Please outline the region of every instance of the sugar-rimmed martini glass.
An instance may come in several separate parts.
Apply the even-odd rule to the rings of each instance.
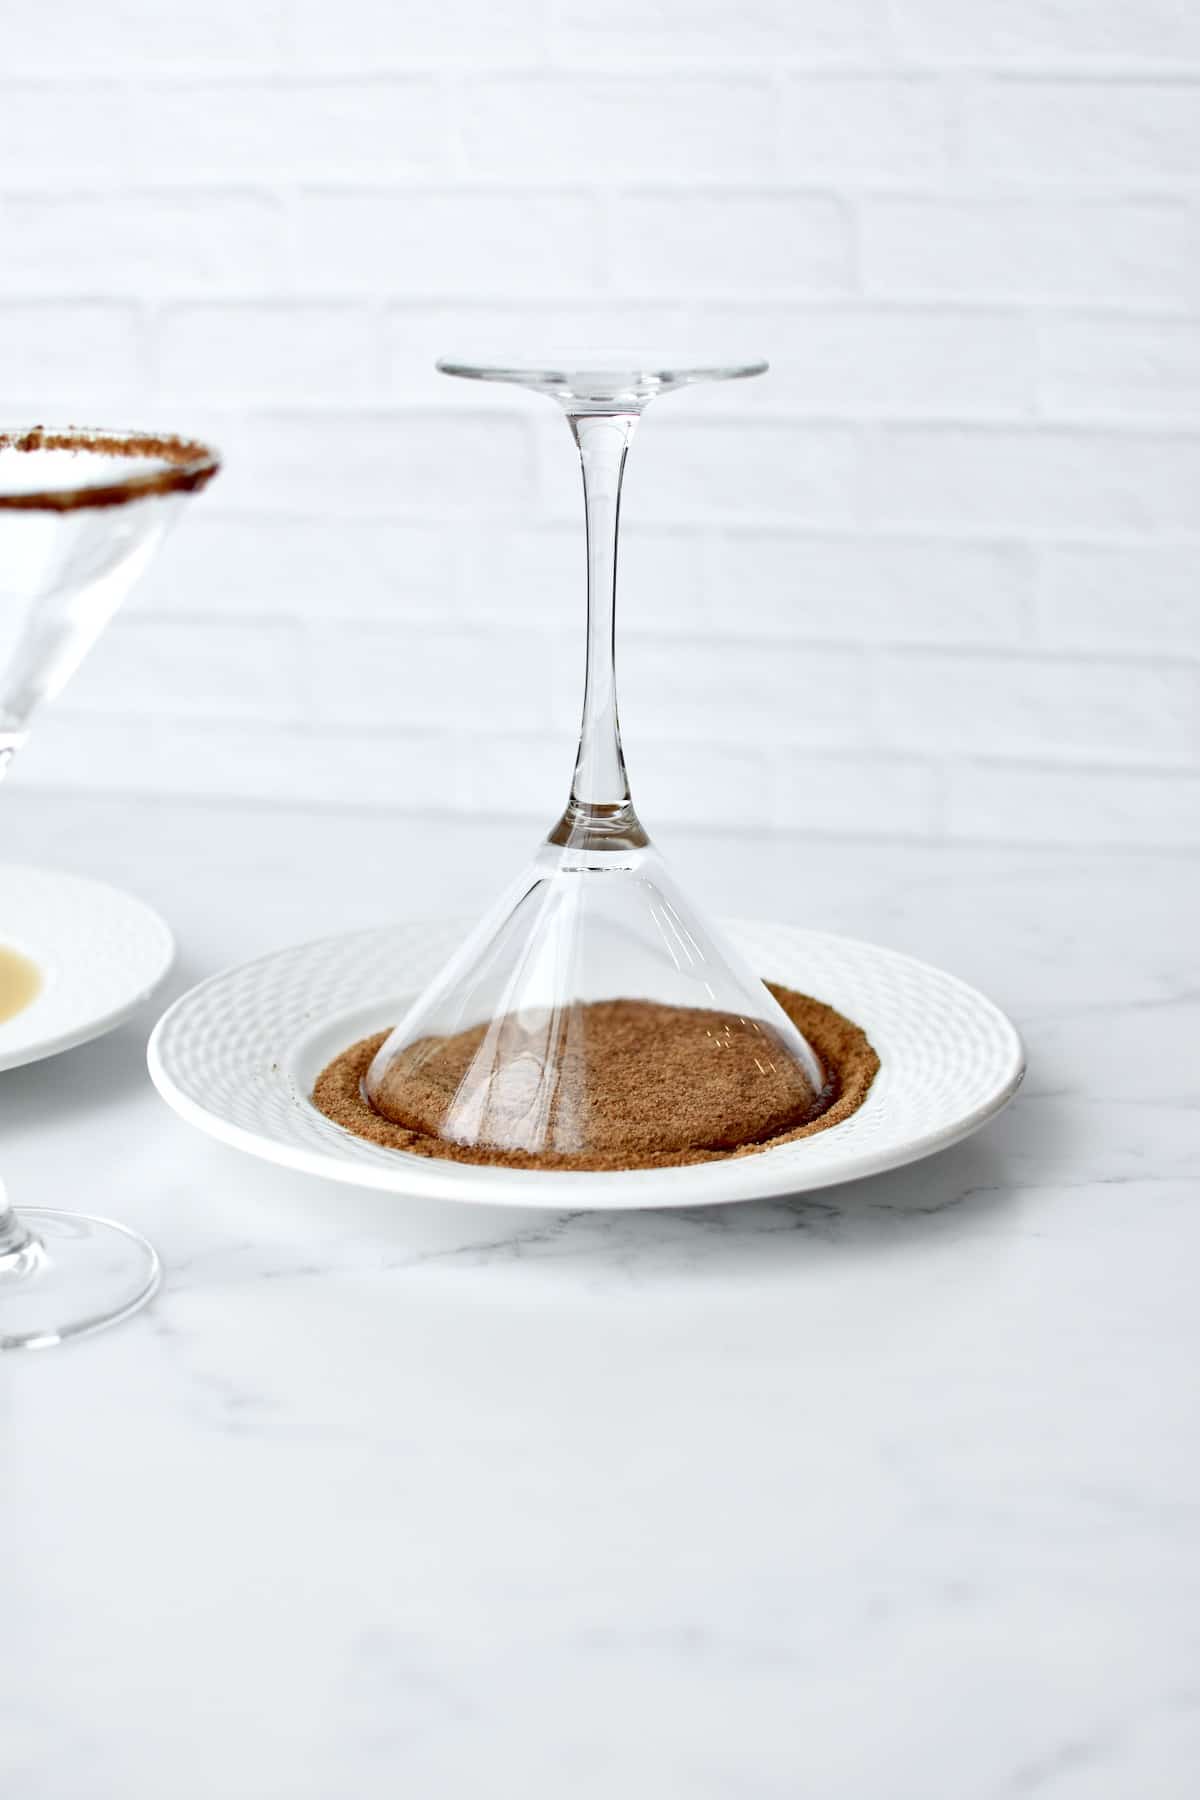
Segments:
[[[611,1155],[638,1161],[724,1152],[807,1121],[829,1101],[824,1069],[801,1033],[723,935],[680,890],[653,847],[633,806],[619,731],[615,678],[614,610],[620,492],[628,446],[648,401],[692,384],[761,375],[765,362],[678,361],[669,357],[605,353],[534,362],[441,360],[441,372],[470,379],[522,385],[559,402],[581,458],[587,534],[587,657],[580,739],[567,807],[532,862],[397,1025],[374,1057],[363,1084],[376,1112],[470,1154],[595,1168]]]
[[[219,467],[217,456],[202,444],[172,436],[116,431],[34,427],[0,432],[0,777],[25,741],[37,707],[60,693],[149,561],[186,495],[203,488]],[[0,1183],[0,1349],[48,1346],[116,1321],[150,1299],[159,1280],[159,1257],[145,1240],[119,1223],[82,1214],[10,1207]],[[0,865],[0,954],[4,948],[3,869]]]

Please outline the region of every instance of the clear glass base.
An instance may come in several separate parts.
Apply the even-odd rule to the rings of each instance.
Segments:
[[[564,845],[552,836],[382,1044],[365,1076],[365,1094],[375,1111],[393,1122],[452,1144],[498,1153],[587,1159],[729,1149],[791,1129],[828,1104],[826,1074],[817,1056],[753,970],[679,889],[630,810],[618,832],[581,824]]]
[[[139,1309],[156,1293],[162,1269],[155,1249],[135,1232],[113,1221],[74,1213],[24,1208],[6,1215],[33,1236],[0,1260],[0,1349],[47,1348],[120,1321]]]

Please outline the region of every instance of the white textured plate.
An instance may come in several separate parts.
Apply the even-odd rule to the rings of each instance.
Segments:
[[[174,938],[164,921],[143,902],[106,884],[53,870],[0,863],[0,946],[20,951],[34,962],[42,974],[42,987],[31,1003],[8,1020],[0,1021],[0,1071],[32,1062],[100,1036],[123,1022],[166,976],[174,957]]]
[[[284,1166],[365,1187],[478,1203],[569,1209],[626,1209],[713,1204],[787,1194],[829,1186],[913,1161],[967,1136],[1011,1099],[1025,1070],[1021,1040],[1006,1016],[978,992],[946,973],[879,946],[778,924],[741,922],[727,927],[757,971],[833,1005],[865,1028],[882,1062],[864,1107],[828,1132],[743,1158],[679,1168],[622,1172],[525,1171],[467,1165],[389,1150],[355,1137],[319,1114],[308,1099],[315,1077],[328,1060],[356,1039],[388,1026],[463,938],[463,924],[414,923],[320,940],[215,975],[178,1000],[159,1021],[149,1044],[149,1071],[163,1098],[190,1123],[235,1147]]]

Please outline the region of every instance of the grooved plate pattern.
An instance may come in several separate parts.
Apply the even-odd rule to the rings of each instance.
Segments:
[[[711,1204],[819,1189],[914,1160],[966,1136],[1010,1100],[1024,1072],[1023,1047],[1011,1021],[980,993],[943,971],[878,946],[771,922],[731,922],[727,929],[761,974],[827,1001],[865,1027],[881,1058],[881,1069],[862,1109],[828,1132],[733,1162],[623,1173],[491,1169],[415,1157],[361,1141],[317,1113],[306,1097],[323,1063],[354,1038],[392,1023],[404,998],[417,992],[463,938],[461,922],[414,922],[324,940],[283,951],[217,975],[181,998],[161,1019],[150,1042],[150,1074],[166,1100],[192,1124],[254,1155],[315,1174],[374,1188],[484,1203],[563,1208],[627,1208]]]
[[[174,957],[174,941],[168,926],[152,909],[133,896],[99,881],[53,870],[0,863],[0,944],[23,952],[39,969],[43,986],[28,1006],[0,1024],[0,1070],[21,1066],[93,1039],[122,1023],[165,977]]]

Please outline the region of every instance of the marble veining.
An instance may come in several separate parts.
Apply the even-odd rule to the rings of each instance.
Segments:
[[[336,1187],[250,1161],[187,1130],[149,1089],[142,1056],[157,1005],[103,1042],[0,1077],[0,1158],[14,1198],[113,1212],[155,1239],[169,1272],[154,1309],[118,1330],[60,1352],[2,1362],[5,1676],[0,1688],[0,1795],[47,1800],[387,1800],[399,1792],[584,1800],[1191,1800],[1200,1759],[1200,1425],[1194,935],[1200,880],[1185,860],[831,843],[810,913],[803,881],[812,846],[748,837],[726,859],[699,835],[674,846],[679,866],[714,907],[881,939],[961,973],[1012,1012],[1027,1038],[1031,1073],[1015,1104],[985,1131],[922,1165],[795,1199],[670,1214],[484,1212]],[[209,971],[286,942],[382,922],[394,897],[412,917],[484,901],[477,838],[462,824],[415,822],[389,835],[378,818],[25,794],[5,794],[12,853],[130,885],[163,911],[179,935],[183,961],[160,1004]],[[519,862],[525,843],[487,842],[495,867]]]

